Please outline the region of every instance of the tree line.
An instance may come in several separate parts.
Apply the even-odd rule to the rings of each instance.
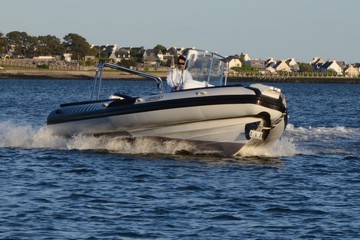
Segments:
[[[96,48],[91,48],[91,46],[84,37],[74,33],[70,33],[63,37],[63,42],[57,37],[52,35],[40,36],[33,36],[29,35],[25,32],[13,31],[6,34],[0,33],[0,58],[7,55],[10,50],[15,58],[31,58],[41,56],[58,56],[66,53],[70,53],[72,59],[81,62],[85,59],[85,56],[92,56],[106,61],[108,57],[107,54],[100,51]],[[131,49],[130,51],[131,59],[122,59],[121,64],[128,66],[136,66],[138,62],[141,62],[141,57],[145,50],[143,48],[142,52],[135,52]],[[165,53],[167,49],[164,45],[158,44],[152,49],[159,50]],[[92,63],[88,64],[92,66]]]
[[[25,58],[30,58],[47,55],[48,56],[52,56],[61,55],[65,53],[69,53],[72,54],[72,59],[82,60],[89,55],[94,56],[98,56],[99,52],[95,49],[91,48],[91,46],[84,37],[74,33],[70,33],[65,36],[64,37],[62,42],[58,37],[52,35],[40,36],[33,36],[29,35],[25,32],[13,31],[6,34],[0,33],[0,55],[3,56],[7,54],[11,50],[13,51],[13,55]]]

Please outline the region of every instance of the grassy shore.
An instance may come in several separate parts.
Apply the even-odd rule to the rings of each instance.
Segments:
[[[89,71],[85,70],[49,70],[45,69],[23,68],[19,68],[15,69],[0,69],[0,79],[71,79],[69,80],[78,79],[93,79],[95,74],[94,70]],[[253,76],[246,77],[242,76],[243,77],[229,77],[228,80],[231,81],[263,82],[282,82],[305,83],[351,83],[360,84],[360,78],[336,77],[315,77],[293,76],[289,77],[283,76],[279,77]],[[105,70],[103,74],[103,79],[142,79],[141,77],[131,74],[123,72],[111,70]],[[167,71],[150,71],[149,73],[153,74],[162,78],[166,78]]]
[[[95,70],[91,71],[71,70],[72,71],[60,70],[33,69],[4,69],[0,71],[0,79],[93,79],[95,74]],[[123,72],[117,71],[105,70],[103,74],[103,79],[131,79],[142,78],[135,75]],[[162,77],[166,77],[166,72],[151,72],[155,75]]]

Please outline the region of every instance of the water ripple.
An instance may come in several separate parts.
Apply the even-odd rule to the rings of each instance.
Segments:
[[[61,101],[71,101],[88,86],[88,81],[67,81],[1,80],[0,106],[3,106],[0,117],[0,239],[216,239],[358,239],[360,226],[360,177],[359,112],[358,95],[360,85],[284,84],[279,86],[287,92],[289,104],[290,122],[282,139],[268,152],[263,152],[261,157],[224,158],[214,155],[199,154],[191,155],[174,143],[161,144],[144,139],[128,142],[122,139],[98,139],[78,136],[70,140],[52,136],[44,126],[47,113],[60,103],[54,96],[62,96]],[[107,81],[111,89],[150,87],[151,82],[137,81]],[[348,94],[338,94],[340,88]]]

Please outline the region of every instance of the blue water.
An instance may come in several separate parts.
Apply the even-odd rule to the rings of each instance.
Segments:
[[[52,136],[47,131],[45,122],[48,113],[62,102],[89,100],[92,81],[52,80],[0,80],[0,239],[360,239],[360,123],[359,84],[306,84],[294,83],[274,84],[286,93],[290,118],[285,134],[271,149],[260,153],[261,157],[251,156],[236,158],[223,158],[196,153],[184,155],[176,154],[182,149],[190,150],[191,146],[180,146],[170,143],[160,143],[147,139],[138,139],[130,142],[120,138],[95,138],[80,136],[70,139]],[[109,94],[116,91],[130,94],[141,88],[143,92],[151,91],[152,81],[105,81],[104,86]]]

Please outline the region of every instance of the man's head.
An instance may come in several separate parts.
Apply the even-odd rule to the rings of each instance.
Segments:
[[[181,57],[180,55],[177,62],[178,68],[182,70],[183,69],[185,69],[185,65],[186,59],[182,54]]]

